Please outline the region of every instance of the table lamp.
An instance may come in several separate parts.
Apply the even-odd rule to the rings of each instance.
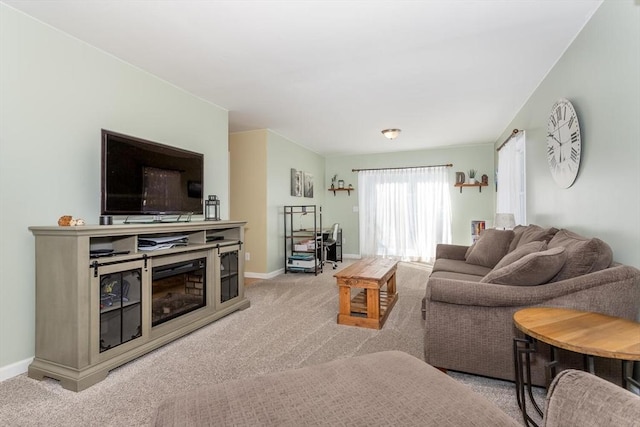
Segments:
[[[496,213],[494,220],[494,228],[497,229],[504,229],[502,230],[512,229],[516,226],[514,214],[510,213]]]

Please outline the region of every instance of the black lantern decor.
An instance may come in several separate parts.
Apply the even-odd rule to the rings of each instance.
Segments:
[[[209,195],[207,200],[205,200],[205,220],[209,220],[218,221],[220,220],[220,201],[216,195]]]

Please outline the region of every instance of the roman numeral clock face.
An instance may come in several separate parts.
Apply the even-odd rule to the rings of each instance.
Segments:
[[[551,174],[556,183],[562,188],[568,188],[573,184],[577,176],[580,164],[581,154],[581,138],[578,118],[571,102],[566,99],[560,99],[553,106],[548,120],[547,129],[547,159]]]

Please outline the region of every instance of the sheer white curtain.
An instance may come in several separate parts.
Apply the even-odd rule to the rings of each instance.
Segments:
[[[420,168],[360,171],[358,175],[360,250],[362,256],[380,256],[391,257],[406,261],[432,262],[435,258],[435,250],[437,243],[451,243],[451,208],[449,175],[447,167],[427,167]]]
[[[507,144],[502,147],[498,153],[497,198],[497,213],[513,213],[514,215],[516,224],[526,225],[526,183],[525,179],[526,175],[525,166],[525,132],[518,132]]]

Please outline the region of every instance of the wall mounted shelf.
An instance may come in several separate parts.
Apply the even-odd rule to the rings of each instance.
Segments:
[[[335,197],[337,192],[342,192],[346,191],[350,197],[350,191],[355,191],[355,188],[329,188],[328,191],[333,192]]]
[[[460,189],[460,193],[462,193],[462,188],[465,187],[478,187],[480,193],[482,188],[482,187],[487,186],[489,185],[487,183],[477,182],[473,184],[468,183],[464,183],[460,184],[460,183],[454,185],[455,187],[459,187]]]

